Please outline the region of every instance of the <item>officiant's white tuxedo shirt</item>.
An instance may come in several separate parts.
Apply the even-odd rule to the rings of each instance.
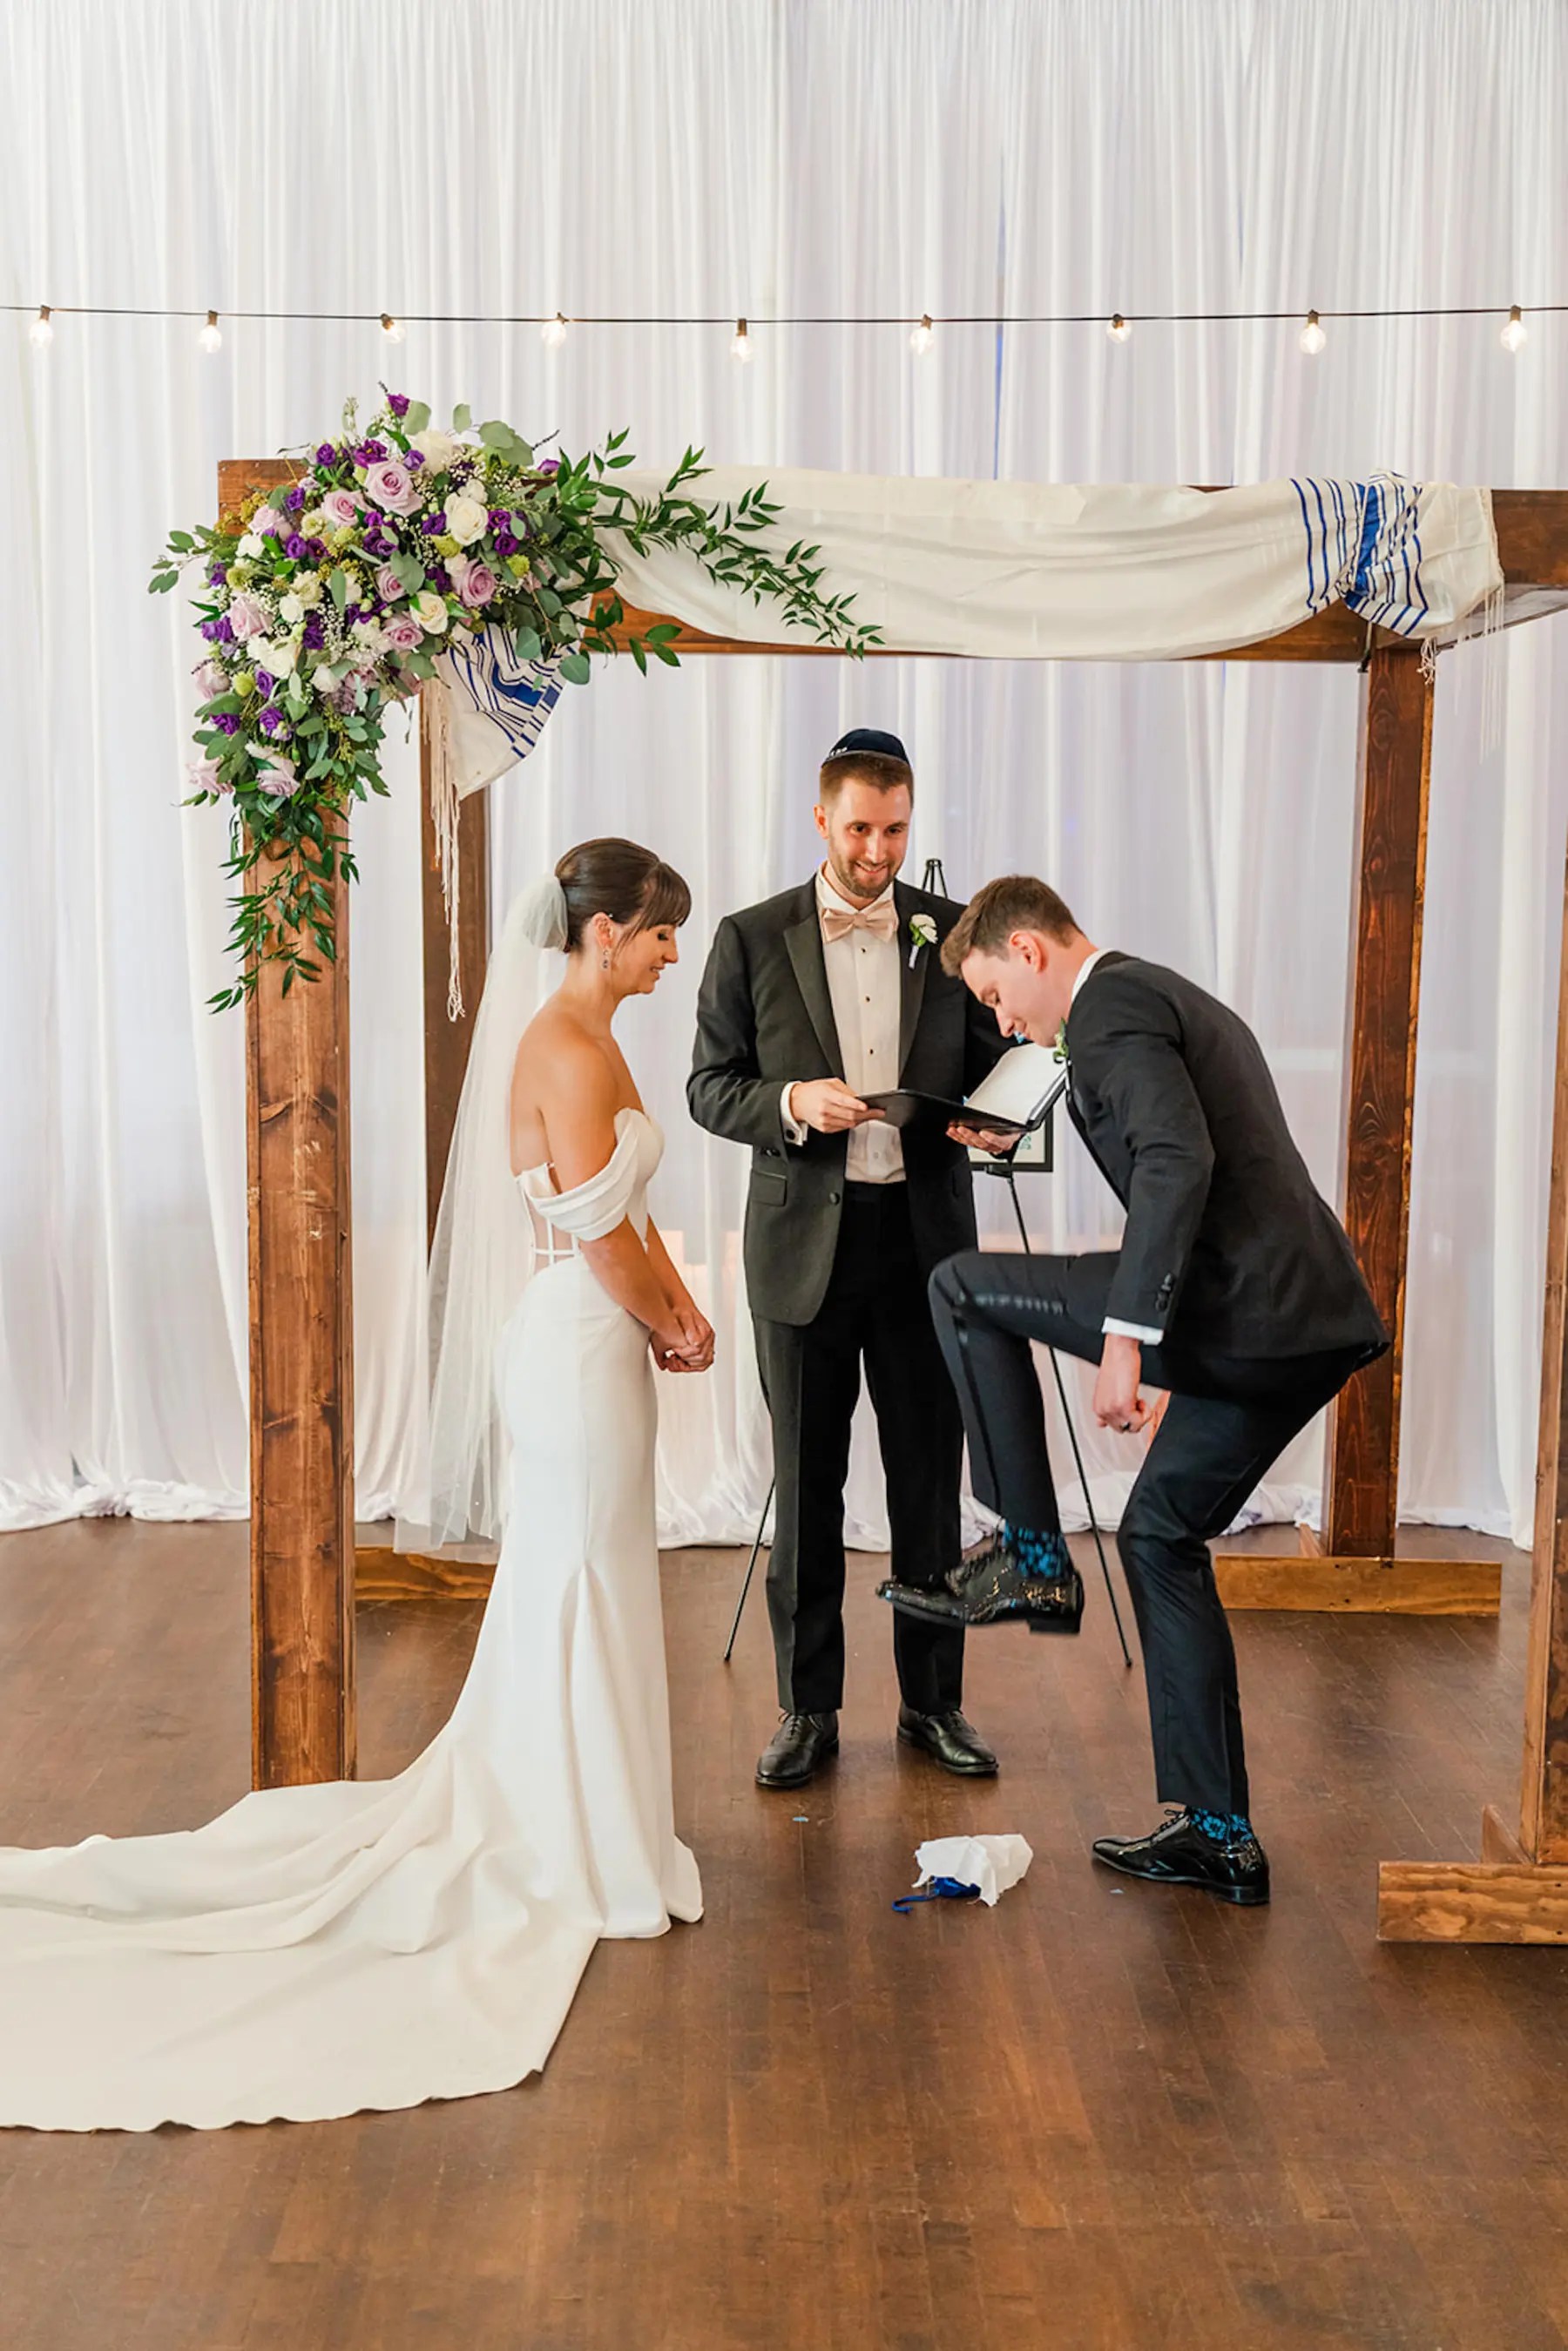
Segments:
[[[845,1083],[860,1097],[897,1088],[901,1013],[900,945],[896,935],[886,940],[862,927],[822,946],[830,995],[843,1061]],[[845,1179],[855,1183],[888,1184],[905,1180],[899,1130],[885,1123],[873,1120],[850,1131]],[[819,912],[832,908],[852,916],[860,910],[840,893],[821,869],[815,883]],[[804,1144],[809,1130],[790,1114],[794,1081],[783,1090],[782,1108],[786,1139],[797,1147]],[[892,899],[892,882],[873,904]]]

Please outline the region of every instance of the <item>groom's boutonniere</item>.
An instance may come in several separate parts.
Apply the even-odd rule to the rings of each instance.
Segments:
[[[1054,1043],[1053,1057],[1057,1061],[1065,1064],[1069,1061],[1069,1057],[1065,1019],[1059,1025]]]
[[[933,917],[923,912],[917,912],[910,917],[908,927],[912,942],[908,961],[912,969],[919,953],[924,948],[935,946],[937,942],[937,933]]]

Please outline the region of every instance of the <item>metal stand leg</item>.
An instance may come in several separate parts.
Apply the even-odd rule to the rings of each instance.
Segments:
[[[1133,1661],[1124,1634],[1100,1529],[1094,1510],[1086,1473],[1066,1395],[1064,1384],[1056,1351],[1048,1348],[1060,1401],[1100,1563],[1125,1666],[1131,1667]],[[1010,1167],[1002,1171],[1012,1202],[1025,1255],[1033,1255],[1016,1186],[1016,1178]]]
[[[736,1610],[729,1636],[722,1659],[727,1666],[730,1661],[763,1540],[768,1516],[775,1499],[776,1480],[769,1485]]]

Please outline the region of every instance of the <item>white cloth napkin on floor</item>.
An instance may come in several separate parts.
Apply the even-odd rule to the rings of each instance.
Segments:
[[[1016,1834],[952,1836],[926,1841],[915,1853],[921,1875],[916,1881],[916,1889],[942,1876],[964,1885],[978,1886],[981,1901],[993,1907],[1001,1895],[1022,1879],[1034,1855],[1025,1837]]]

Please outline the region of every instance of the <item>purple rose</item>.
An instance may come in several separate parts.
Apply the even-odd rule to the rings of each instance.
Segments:
[[[298,562],[303,560],[307,554],[307,540],[296,531],[288,539],[286,546],[286,552],[291,560]]]
[[[488,525],[493,531],[509,526],[511,517],[509,510],[491,508],[487,513]]]
[[[200,624],[200,633],[209,643],[217,642],[220,634],[219,624],[216,620],[209,620]]]
[[[227,580],[227,568],[220,563],[214,563],[209,567],[207,577],[210,583],[215,586],[226,585]]]
[[[455,583],[461,600],[470,609],[478,610],[497,596],[500,583],[492,569],[480,559],[473,559],[466,563],[462,579]]]
[[[552,457],[542,461],[537,469],[539,474],[546,476],[552,476],[558,472],[559,461]]]
[[[235,714],[228,713],[217,716],[214,721],[215,727],[225,735],[231,737],[236,734],[239,728],[239,719]]]
[[[421,503],[414,477],[402,463],[378,461],[371,465],[367,474],[365,487],[367,496],[379,507],[392,514],[407,515]]]
[[[306,649],[312,651],[320,650],[325,644],[325,624],[320,613],[312,611],[307,618],[302,631],[302,643]]]
[[[311,538],[305,542],[307,554],[311,561],[319,563],[323,560],[327,553],[325,542],[318,538]]]
[[[263,697],[269,696],[274,689],[276,681],[272,674],[264,669],[258,668],[255,674],[257,690]]]
[[[504,557],[509,557],[517,550],[518,541],[509,529],[498,529],[494,536],[494,544],[497,553]]]
[[[400,601],[404,592],[402,585],[396,573],[390,565],[383,565],[377,573],[376,583],[379,593],[389,604]]]
[[[216,625],[217,640],[228,643],[234,642],[235,631],[230,620],[226,614],[220,618]]]
[[[377,463],[386,460],[389,454],[385,444],[378,439],[371,439],[365,444],[369,462]]]
[[[445,517],[444,512],[439,511],[424,517],[421,525],[422,531],[428,536],[440,536],[445,529]]]
[[[318,464],[324,466],[330,466],[336,462],[337,451],[334,444],[323,442],[318,448],[316,455]]]
[[[268,704],[259,714],[259,724],[262,730],[270,737],[276,737],[285,728],[287,723],[284,712],[275,705]]]
[[[285,501],[286,507],[292,512],[297,512],[303,508],[305,502],[305,493],[302,487],[296,484],[287,493]]]
[[[411,471],[422,468],[426,463],[423,454],[418,450],[412,447],[406,452],[404,461]]]
[[[418,622],[407,611],[394,615],[385,622],[383,633],[389,649],[401,652],[413,649],[422,642],[423,632]]]
[[[400,420],[406,415],[411,403],[409,396],[399,393],[390,393],[388,397],[388,405],[393,414]]]

